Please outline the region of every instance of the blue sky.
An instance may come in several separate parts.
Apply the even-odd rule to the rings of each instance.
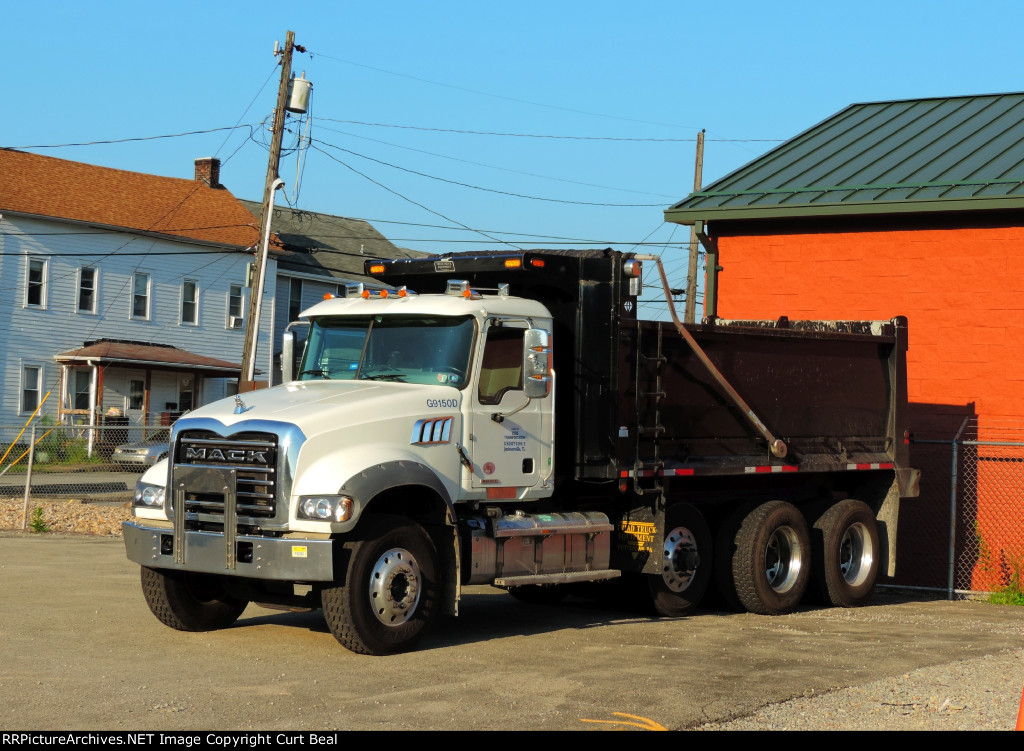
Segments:
[[[510,247],[634,247],[663,255],[674,285],[683,286],[688,228],[663,223],[662,210],[692,190],[696,133],[705,128],[704,185],[724,175],[854,102],[1024,91],[1024,4],[998,1],[720,2],[427,2],[351,3],[310,0],[302,4],[254,2],[76,3],[39,1],[4,7],[8,57],[0,75],[7,101],[0,145],[106,166],[190,179],[196,157],[217,156],[223,161],[221,180],[237,197],[260,200],[267,166],[268,117],[274,106],[279,71],[272,49],[291,29],[307,53],[296,53],[292,68],[313,82],[310,118],[289,118],[289,127],[312,138],[309,150],[287,150],[279,168],[286,187],[277,197],[301,208],[367,219],[398,245],[436,252]],[[122,143],[60,146],[101,140]]]

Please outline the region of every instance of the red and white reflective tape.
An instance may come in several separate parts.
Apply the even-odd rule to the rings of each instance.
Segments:
[[[651,477],[662,476],[666,477],[675,476],[692,476],[696,473],[694,469],[665,469],[661,470],[648,469],[644,470],[623,470],[619,473],[621,478],[640,477]]]
[[[772,473],[793,472],[797,472],[799,468],[797,465],[758,465],[760,466],[747,467],[743,468],[745,473]]]
[[[620,478],[637,478],[684,476],[692,476],[696,474],[695,469],[690,468],[686,469],[668,469],[658,470],[654,469],[620,470]],[[778,473],[799,472],[799,465],[758,465],[744,467],[743,472],[747,474]],[[847,463],[846,470],[890,470],[894,468],[894,463]]]

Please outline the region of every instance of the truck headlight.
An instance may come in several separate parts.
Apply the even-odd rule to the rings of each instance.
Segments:
[[[352,499],[347,496],[302,496],[299,501],[297,512],[298,518],[320,521],[342,522],[347,520],[351,517],[352,507]]]
[[[134,506],[153,508],[162,506],[164,501],[164,487],[140,481],[136,485],[133,503]]]

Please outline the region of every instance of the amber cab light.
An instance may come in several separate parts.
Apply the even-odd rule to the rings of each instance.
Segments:
[[[521,259],[517,258],[507,259],[504,262],[504,266],[507,268],[520,268],[522,264]]]
[[[383,273],[385,268],[383,264],[375,264],[370,266],[370,274],[378,274]]]

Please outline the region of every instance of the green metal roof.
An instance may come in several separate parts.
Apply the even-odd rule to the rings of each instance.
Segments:
[[[746,219],[1024,208],[1024,93],[1003,94],[854,104],[665,210],[666,221],[684,224],[721,219]]]

